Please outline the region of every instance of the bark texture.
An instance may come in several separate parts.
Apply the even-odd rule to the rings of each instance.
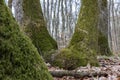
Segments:
[[[59,54],[54,58],[56,58],[54,62],[54,64],[64,68],[67,69],[74,69],[78,67],[79,66],[86,66],[89,62],[91,65],[98,66],[98,62],[96,57],[98,50],[98,15],[99,17],[98,1],[96,0],[82,0],[80,13],[79,16],[77,24],[76,23],[75,31],[69,45],[68,49],[61,50]]]
[[[17,20],[20,24],[22,26],[22,30],[25,31],[25,32],[31,39],[33,43],[37,48],[40,54],[41,54],[45,59],[46,55],[50,55],[48,54],[47,53],[52,50],[56,50],[57,48],[57,44],[55,40],[50,36],[47,30],[46,23],[44,20],[44,19],[41,8],[40,3],[40,1],[38,0],[28,0],[30,1],[26,0],[13,0],[16,2],[15,5],[16,9],[15,7],[15,14],[16,14],[15,16]],[[21,13],[18,13],[19,12]]]
[[[112,54],[109,47],[108,40],[108,4],[107,0],[98,0],[99,2],[98,1],[99,5],[99,23],[98,28],[99,32],[98,39],[98,43],[99,49],[98,47],[99,51],[99,54],[102,55],[107,55],[107,56]]]
[[[38,52],[37,51],[37,50],[28,37],[27,37],[21,32],[17,23],[8,9],[5,5],[4,0],[0,0],[0,80],[53,80],[51,75],[49,73],[46,66],[45,65]]]

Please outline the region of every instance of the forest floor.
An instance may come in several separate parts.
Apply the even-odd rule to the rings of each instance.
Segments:
[[[99,67],[95,67],[91,66],[88,64],[88,65],[84,67],[80,67],[72,71],[76,71],[80,72],[78,71],[83,72],[104,72],[108,75],[106,76],[99,76],[95,77],[89,76],[90,77],[85,76],[81,78],[76,78],[73,76],[66,76],[58,77],[54,77],[54,80],[120,80],[120,58],[118,57],[98,57],[99,62],[100,66]],[[48,65],[48,70],[51,71],[64,71],[64,70],[57,67],[53,67],[49,64],[50,65],[46,64]]]

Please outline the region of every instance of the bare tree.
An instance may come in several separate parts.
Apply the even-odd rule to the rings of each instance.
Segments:
[[[113,53],[118,54],[120,51],[120,1],[118,0],[109,0],[108,2],[109,4],[109,8],[108,6],[109,10],[109,35],[108,38],[109,36],[109,41],[110,47]]]

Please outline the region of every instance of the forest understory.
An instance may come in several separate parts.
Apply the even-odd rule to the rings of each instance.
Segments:
[[[102,57],[98,57],[99,62],[100,66],[98,67],[91,66],[88,64],[87,66],[83,67],[78,67],[77,69],[70,71],[58,68],[59,67],[53,67],[48,63],[45,64],[48,66],[49,73],[50,71],[54,78],[54,80],[120,80],[120,57],[111,56],[113,57],[100,56]]]
[[[0,0],[0,80],[120,80],[120,22],[120,0]],[[45,62],[49,62],[46,65]]]

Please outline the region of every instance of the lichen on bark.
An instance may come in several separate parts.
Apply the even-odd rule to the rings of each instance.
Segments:
[[[0,0],[0,80],[53,80],[51,75],[49,73],[45,64],[41,58],[37,50],[28,37],[26,36],[21,32],[17,23],[8,9],[5,5],[4,0]]]

